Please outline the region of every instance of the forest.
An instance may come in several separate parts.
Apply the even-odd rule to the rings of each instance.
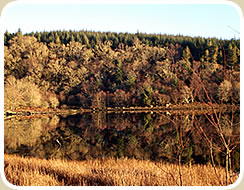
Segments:
[[[162,34],[147,34],[138,32],[134,34],[126,33],[83,31],[68,31],[34,32],[23,35],[20,29],[15,33],[4,32],[4,106],[6,110],[15,110],[19,108],[28,108],[32,107],[43,108],[95,108],[102,109],[118,107],[137,107],[164,106],[168,104],[179,105],[193,103],[210,103],[240,105],[240,39],[225,40],[214,38],[191,37],[179,35],[175,36]]]
[[[153,165],[150,176],[155,176],[154,166],[158,168],[161,181],[155,185],[168,183],[171,179],[174,185],[192,185],[192,180],[188,181],[187,171],[191,177],[195,170],[200,182],[195,184],[207,185],[200,179],[215,179],[209,185],[227,185],[236,181],[240,168],[240,39],[222,39],[160,34],[147,34],[138,32],[134,34],[124,33],[86,31],[47,31],[24,34],[20,29],[15,33],[4,32],[4,108],[6,113],[4,137],[6,160],[5,174],[11,179],[17,178],[12,184],[17,184],[23,179],[22,185],[37,173],[21,162],[28,159],[19,157],[16,166],[16,158],[10,154],[16,154],[40,158],[30,162],[35,164],[50,159],[73,160],[86,160],[88,164],[96,163],[99,157],[103,163],[111,160],[104,158],[111,157],[117,161],[125,158],[148,161]],[[51,171],[51,176],[57,176],[57,180],[61,180],[61,185],[68,184],[102,185],[89,181],[90,176],[75,173],[71,168],[64,168],[63,179],[59,169]],[[42,114],[16,115],[8,117],[8,113],[18,113],[24,110],[47,110],[48,115]],[[210,167],[208,172],[203,173],[212,176],[207,178],[197,174],[203,169],[191,169],[199,164]],[[155,165],[161,161],[167,162],[175,165],[169,169],[167,164],[162,163],[165,170]],[[139,168],[138,171],[153,181],[145,184],[153,185],[155,180]],[[57,114],[60,110],[77,111],[72,114]],[[141,166],[133,160],[127,160],[126,165]],[[113,169],[112,161],[108,164],[112,172],[118,173],[122,169]],[[101,182],[111,185],[123,183],[109,183],[110,179],[102,178]],[[26,176],[19,172],[19,165],[26,168]],[[67,174],[78,177],[78,181],[69,178]],[[102,177],[110,173],[102,169]],[[40,164],[40,176],[43,177],[42,164]],[[96,168],[90,170],[96,173],[101,171]],[[192,111],[195,106],[201,109]],[[131,178],[139,175],[132,173]],[[177,180],[170,178],[176,175]],[[62,167],[66,165],[62,160]],[[221,108],[232,108],[227,110]]]

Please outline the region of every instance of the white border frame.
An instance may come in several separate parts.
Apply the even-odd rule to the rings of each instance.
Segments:
[[[237,4],[231,1],[221,0],[170,0],[151,0],[153,1],[145,0],[71,0],[67,1],[61,0],[60,1],[56,0],[35,0],[37,1],[29,0],[17,0],[9,3],[4,7],[1,14],[0,23],[0,57],[1,63],[4,63],[4,40],[3,37],[5,32],[2,26],[4,22],[4,16],[6,12],[11,6],[19,4],[58,4],[96,4],[112,4],[116,5],[121,4],[135,5],[148,4],[200,4],[224,5],[222,4],[233,6],[240,15],[240,50],[241,54],[240,61],[240,65],[244,64],[243,59],[243,48],[244,48],[242,40],[244,23],[242,10],[240,8]],[[1,98],[0,103],[0,130],[1,134],[0,141],[0,171],[3,182],[9,187],[13,189],[72,189],[77,188],[90,189],[94,189],[106,188],[107,190],[118,189],[132,189],[132,190],[140,188],[141,189],[171,189],[179,188],[184,189],[213,189],[229,189],[234,188],[239,185],[243,178],[244,173],[242,160],[244,159],[243,154],[243,141],[242,137],[243,131],[242,127],[240,127],[240,174],[238,180],[234,183],[228,186],[182,186],[184,187],[176,186],[159,186],[155,187],[147,186],[128,186],[130,187],[116,186],[101,187],[87,186],[78,187],[72,186],[73,187],[67,186],[17,186],[12,184],[7,181],[4,175],[4,64],[0,65],[0,94]],[[243,124],[243,114],[241,111],[240,116],[240,126],[244,125]],[[240,98],[243,93],[242,77],[241,75],[241,79]],[[241,103],[241,108],[243,107]]]

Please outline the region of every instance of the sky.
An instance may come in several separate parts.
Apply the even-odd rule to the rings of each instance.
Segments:
[[[114,32],[124,32],[135,33],[138,31],[144,33],[178,35],[209,37],[215,37],[223,39],[240,38],[240,14],[237,8],[229,4],[143,4],[59,4],[33,4],[15,3],[5,8],[2,15],[4,31],[7,31],[11,33],[15,32],[20,28],[24,33],[59,30],[78,30],[100,31],[105,32],[109,31]]]

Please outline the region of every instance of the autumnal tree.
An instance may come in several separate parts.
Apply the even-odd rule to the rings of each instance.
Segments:
[[[28,81],[28,78],[24,78],[19,80],[14,77],[15,76],[11,76],[6,79],[5,83],[4,94],[4,99],[5,109],[14,109],[22,107],[41,107],[42,105],[42,96],[38,86],[37,86],[31,82]]]
[[[219,85],[218,90],[218,97],[220,102],[224,102],[225,103],[229,101],[231,96],[232,85],[230,81],[226,80],[225,80]]]
[[[100,110],[104,109],[106,105],[106,93],[102,91],[98,91],[100,92],[95,93],[92,99],[92,107],[95,108],[99,109]]]

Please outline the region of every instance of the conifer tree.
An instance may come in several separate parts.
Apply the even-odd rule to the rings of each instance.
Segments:
[[[59,35],[56,33],[55,36],[55,43],[58,44],[61,42],[60,39]]]
[[[116,63],[116,80],[120,85],[122,83],[123,77],[123,71],[122,64],[121,60],[118,60],[117,58]]]
[[[22,31],[19,27],[17,34],[17,36],[22,36]]]
[[[215,46],[211,46],[210,49],[210,62],[216,64],[217,63],[218,55],[218,49],[219,49],[217,45],[213,45]]]
[[[89,46],[89,40],[86,34],[84,32],[83,36],[83,40],[82,38],[83,44],[85,44],[87,46]]]
[[[231,42],[230,44],[229,42],[226,54],[226,66],[230,68],[232,68],[232,67],[237,65],[238,63],[237,48],[234,44],[233,46]]]
[[[183,57],[185,61],[189,62],[189,61],[191,58],[191,52],[188,46],[186,46],[186,47],[183,51]]]

